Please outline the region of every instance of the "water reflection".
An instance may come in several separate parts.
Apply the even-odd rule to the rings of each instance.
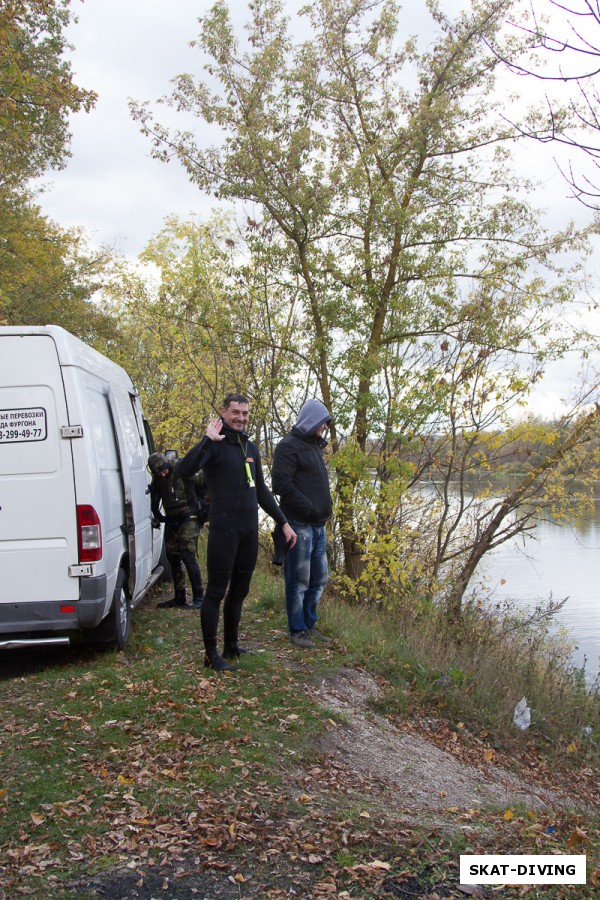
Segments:
[[[598,598],[600,579],[600,499],[593,513],[585,518],[574,520],[569,524],[556,524],[549,521],[540,521],[533,533],[533,537],[524,542],[522,537],[507,542],[485,555],[471,582],[471,588],[494,603],[510,601],[524,609],[533,609],[543,601],[568,599],[554,619],[556,631],[566,629],[569,641],[573,646],[572,657],[575,664],[579,667],[586,663],[586,678],[591,683],[600,672],[600,602]],[[423,497],[438,496],[438,488],[430,482],[421,482],[416,491]],[[472,494],[464,497],[467,503],[474,498]],[[490,498],[490,503],[500,498],[501,487],[497,498]]]
[[[534,540],[508,542],[487,556],[477,573],[477,581],[489,588],[494,601],[509,599],[526,608],[533,608],[539,600],[569,598],[556,616],[557,626],[568,630],[570,640],[574,642],[573,658],[577,665],[582,665],[585,658],[589,681],[600,671],[600,603],[598,599],[598,586],[600,582],[600,507],[597,503],[594,516],[563,526],[544,521],[537,524]]]

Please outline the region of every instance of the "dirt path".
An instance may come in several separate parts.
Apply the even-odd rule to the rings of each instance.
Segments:
[[[350,770],[371,781],[373,789],[383,793],[398,811],[406,814],[447,810],[453,808],[465,809],[490,805],[510,805],[521,803],[536,809],[559,806],[565,802],[557,792],[538,788],[497,765],[483,765],[479,768],[465,763],[441,749],[421,735],[401,730],[373,711],[370,703],[382,694],[378,683],[369,673],[352,670],[343,670],[336,674],[322,679],[313,692],[318,702],[343,718],[344,724],[330,730],[320,746],[323,751],[336,756]]]

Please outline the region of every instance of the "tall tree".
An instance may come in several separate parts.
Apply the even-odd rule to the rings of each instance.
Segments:
[[[2,230],[0,237],[0,324],[15,325],[43,325],[49,323],[60,325],[90,343],[95,344],[114,339],[116,327],[111,315],[95,301],[94,296],[103,283],[110,263],[110,253],[91,250],[83,234],[76,230],[64,230],[42,214],[39,208],[24,191],[0,191],[0,219]]]
[[[398,484],[405,488],[410,477],[398,459],[413,438],[458,410],[469,419],[458,385],[472,392],[484,416],[475,360],[509,358],[511,371],[497,371],[488,404],[510,384],[525,396],[536,367],[516,378],[519,357],[542,362],[561,349],[552,339],[557,305],[569,298],[566,279],[559,288],[544,285],[541,272],[552,270],[557,251],[576,242],[571,229],[548,235],[526,200],[527,184],[511,169],[508,153],[515,130],[501,117],[508,98],[493,92],[498,59],[490,50],[513,4],[508,0],[477,3],[451,21],[434,2],[427,3],[435,38],[428,49],[419,50],[417,39],[400,37],[398,8],[392,0],[318,0],[301,12],[309,21],[310,37],[295,44],[280,0],[258,0],[251,4],[245,46],[241,45],[224,0],[219,0],[202,20],[198,46],[209,57],[203,81],[181,74],[168,103],[220,129],[224,140],[208,150],[189,130],[173,133],[154,120],[147,105],[133,107],[159,158],[179,158],[194,184],[223,198],[248,203],[256,210],[250,236],[254,250],[261,243],[297,320],[293,339],[286,348],[305,381],[312,379],[334,418],[332,433],[338,502],[337,516],[348,577],[360,579],[369,542],[368,520],[375,509],[381,536],[385,521],[399,510]],[[454,354],[464,362],[447,378],[448,356]]]
[[[206,224],[169,217],[160,233],[150,240],[139,259],[144,271],[124,266],[113,287],[121,324],[121,346],[114,349],[143,394],[156,439],[161,447],[174,446],[183,452],[204,434],[207,420],[220,410],[222,398],[231,390],[244,391],[252,400],[254,426],[264,438],[267,433],[266,425],[274,396],[285,397],[289,363],[276,345],[275,333],[285,332],[286,324],[280,301],[262,273],[241,258],[230,219],[214,214]]]
[[[561,145],[577,153],[581,159],[562,167],[562,172],[577,199],[591,209],[600,210],[600,90],[598,84],[600,72],[600,3],[596,0],[546,0],[542,3],[531,3],[527,18],[514,25],[526,41],[508,50],[495,47],[495,51],[513,72],[535,78],[544,87],[547,116],[540,123],[539,116],[534,127],[530,121],[511,118],[519,131],[542,143]],[[587,172],[580,164],[582,156],[591,162],[591,171]]]
[[[114,334],[114,324],[92,299],[100,283],[100,275],[108,260],[106,252],[92,253],[78,230],[65,231],[42,215],[35,201],[32,179],[51,169],[61,169],[69,155],[69,116],[81,110],[89,111],[95,102],[95,93],[76,86],[65,52],[69,47],[65,37],[65,30],[72,18],[69,0],[6,0],[0,6],[0,321],[6,324],[60,324],[91,343],[109,340]]]
[[[69,139],[68,116],[82,109],[88,111],[94,104],[96,95],[75,85],[70,66],[64,55],[68,47],[64,32],[71,19],[70,0],[3,0],[0,10],[0,188],[15,187],[51,168],[61,168],[68,154]]]

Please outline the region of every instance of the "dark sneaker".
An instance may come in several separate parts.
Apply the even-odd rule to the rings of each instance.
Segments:
[[[188,608],[185,601],[181,602],[181,601],[174,598],[173,599],[161,602],[157,604],[157,608],[163,609],[174,608],[178,608],[183,609]]]
[[[297,647],[306,649],[316,647],[307,631],[303,631],[299,632],[290,632],[290,640],[293,645]]]
[[[315,627],[309,629],[309,634],[312,639],[323,642],[331,642],[331,638],[323,634],[320,630]]]
[[[201,597],[199,598],[192,598],[191,602],[188,608],[195,609],[200,609],[202,606],[203,598]]]

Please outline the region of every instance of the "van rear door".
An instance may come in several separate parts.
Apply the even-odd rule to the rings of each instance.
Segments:
[[[3,622],[12,618],[8,605],[47,601],[74,603],[79,597],[79,578],[69,577],[69,566],[78,563],[76,507],[71,441],[61,435],[61,427],[69,425],[65,394],[56,346],[50,334],[0,334],[0,604],[5,605],[6,613],[0,612]]]

